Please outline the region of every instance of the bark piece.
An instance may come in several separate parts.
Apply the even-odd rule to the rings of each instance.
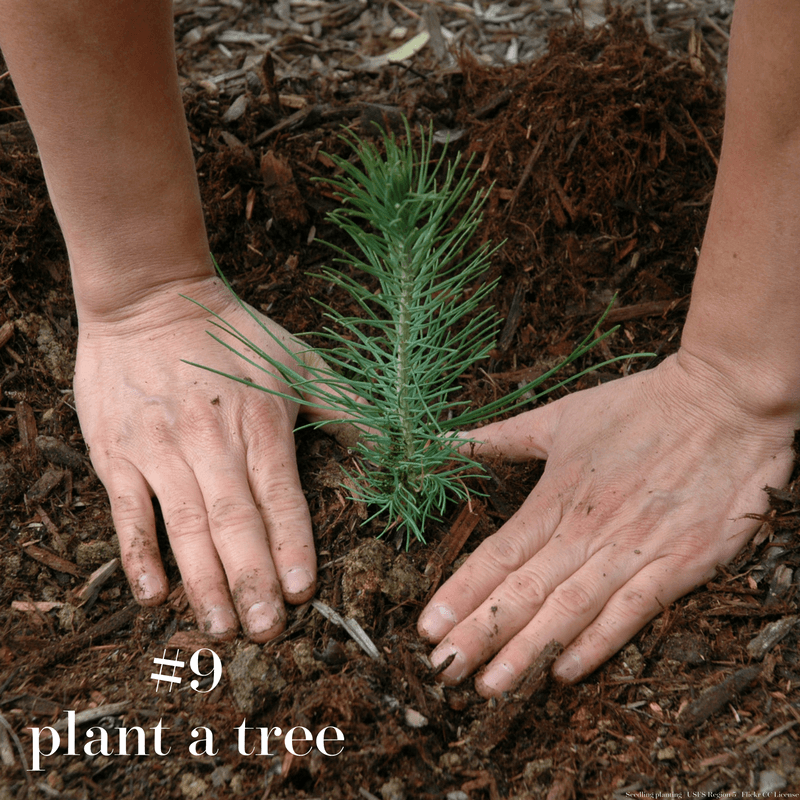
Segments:
[[[756,664],[739,670],[721,683],[706,690],[695,700],[687,705],[680,714],[678,721],[682,731],[687,732],[698,726],[750,687],[760,675],[761,667]]]
[[[82,454],[64,442],[52,436],[40,435],[35,437],[35,445],[39,452],[49,461],[54,464],[76,470],[86,465],[86,459]]]
[[[790,616],[769,624],[764,627],[759,633],[747,646],[747,651],[750,656],[756,660],[760,660],[782,639],[786,636],[793,627],[797,624],[800,617],[796,615]]]

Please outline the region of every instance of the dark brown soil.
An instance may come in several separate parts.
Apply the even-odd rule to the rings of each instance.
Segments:
[[[0,800],[25,797],[252,798],[604,798],[673,792],[682,797],[800,789],[800,626],[792,625],[798,594],[800,485],[776,492],[755,542],[710,584],[670,607],[606,665],[579,686],[565,688],[548,679],[546,658],[503,702],[484,701],[470,686],[451,690],[436,683],[414,628],[420,609],[462,556],[507,519],[536,481],[538,468],[491,463],[484,504],[451,510],[428,531],[430,545],[403,552],[397,540],[375,541],[381,522],[361,527],[360,511],[338,484],[339,464],[351,457],[322,433],[298,435],[298,458],[317,537],[320,571],[319,600],[361,624],[380,652],[373,659],[309,604],[291,611],[286,632],[267,646],[211,643],[196,631],[165,537],[164,555],[174,590],[162,609],[138,609],[119,568],[90,601],[76,595],[92,571],[115,558],[117,547],[105,493],[86,459],[70,390],[77,326],[63,245],[9,79],[0,80],[0,357],[2,364],[0,439]],[[711,194],[721,137],[723,96],[709,62],[676,58],[649,41],[640,24],[618,14],[608,27],[555,34],[548,55],[532,64],[492,69],[466,53],[448,69],[356,71],[343,80],[285,78],[272,88],[306,98],[299,110],[272,102],[269,71],[255,70],[247,85],[248,107],[237,120],[222,121],[234,98],[186,77],[185,98],[213,251],[240,295],[293,331],[315,331],[323,324],[315,295],[344,310],[348,299],[309,273],[331,256],[319,239],[345,243],[324,217],[335,203],[330,187],[311,179],[332,174],[325,152],[346,153],[337,137],[342,123],[369,138],[373,119],[392,125],[402,112],[415,122],[452,132],[452,148],[473,156],[482,187],[495,183],[479,237],[507,242],[493,259],[490,277],[501,279],[491,300],[505,320],[494,356],[468,379],[462,395],[477,405],[552,366],[583,337],[615,292],[618,332],[591,356],[594,362],[636,350],[658,356],[591,375],[581,387],[651,365],[676,350]],[[246,717],[248,727],[337,726],[347,739],[341,756],[293,756],[272,736],[270,755],[258,755],[258,734],[248,733],[249,756],[238,753],[236,729]],[[150,680],[155,657],[183,657],[212,646],[225,666],[221,684],[206,694],[191,690],[188,665],[172,692]],[[30,772],[31,726],[42,727],[94,707],[99,717],[78,728],[78,756],[62,751],[43,761],[44,772]],[[158,756],[149,731],[146,756],[82,755],[87,726],[106,727],[116,753],[119,726],[153,728],[161,720],[166,756]],[[191,755],[192,730],[202,725],[214,733],[215,755]],[[181,71],[191,77],[192,49],[181,50]],[[179,37],[194,23],[177,15]]]

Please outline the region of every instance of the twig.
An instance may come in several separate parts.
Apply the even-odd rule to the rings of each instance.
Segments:
[[[381,656],[378,649],[357,621],[351,618],[346,620],[337,612],[329,606],[318,600],[311,600],[312,606],[331,622],[343,628],[360,647],[373,659],[380,660]]]
[[[23,552],[35,560],[58,572],[70,574],[79,578],[86,578],[86,573],[72,562],[52,552],[47,549],[34,544],[23,545]]]
[[[422,19],[420,15],[409,8],[399,0],[390,0],[406,14],[414,19],[418,20]]]
[[[789,730],[799,723],[797,720],[792,720],[782,725],[749,746],[748,747],[745,752],[750,755],[774,738]]]
[[[706,150],[717,168],[719,167],[719,162],[717,157],[712,150],[707,140],[692,118],[688,110],[683,105],[681,107],[699,140]]]
[[[0,723],[5,729],[14,742],[17,748],[21,762],[24,768],[24,774],[30,786],[32,783],[32,779],[29,773],[27,761],[25,757],[24,751],[20,741],[13,729],[2,714],[0,714]]]
[[[555,125],[555,120],[553,120],[543,135],[541,136],[529,158],[519,182],[512,195],[506,215],[506,221],[510,218],[520,194],[544,148],[548,142]]]
[[[121,610],[103,619],[84,632],[67,637],[52,646],[45,648],[28,660],[17,666],[14,672],[24,666],[30,671],[39,670],[63,659],[72,652],[80,648],[88,646],[95,641],[115,631],[134,619],[139,609],[139,604],[132,602]]]
[[[130,706],[130,701],[123,701],[115,703],[103,705],[76,713],[74,717],[74,725],[76,728],[107,716],[115,716],[126,709]],[[58,732],[62,732],[68,729],[69,723],[69,719],[61,719],[52,728]]]
[[[730,33],[726,31],[721,27],[709,16],[705,16],[702,21],[705,24],[710,27],[716,32],[722,36],[726,41],[730,41]]]

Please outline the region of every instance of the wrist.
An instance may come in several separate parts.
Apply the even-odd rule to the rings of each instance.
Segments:
[[[752,418],[769,422],[782,420],[792,431],[800,426],[800,375],[796,364],[783,361],[780,356],[780,347],[775,354],[751,352],[745,347],[738,348],[734,341],[715,342],[711,336],[695,340],[690,329],[684,336],[676,358],[682,369],[699,385],[711,385],[722,396],[728,399]]]
[[[172,286],[176,287],[214,279],[215,273],[202,220],[199,213],[194,223],[166,214],[159,220],[143,218],[139,215],[126,226],[119,226],[107,235],[87,237],[71,236],[66,225],[64,231],[67,242],[75,299],[79,319],[83,324],[93,320],[111,320],[128,317],[137,306]]]
[[[166,334],[172,325],[180,326],[191,320],[205,324],[210,315],[201,305],[224,317],[231,315],[237,302],[216,274],[212,273],[154,282],[147,288],[141,287],[137,293],[133,293],[124,301],[101,312],[95,307],[79,316],[79,327],[80,339],[86,341],[91,338],[125,338],[145,333],[159,332]]]

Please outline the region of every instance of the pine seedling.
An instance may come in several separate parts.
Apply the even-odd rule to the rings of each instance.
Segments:
[[[387,519],[387,529],[402,528],[408,546],[413,538],[423,542],[427,521],[441,517],[449,500],[469,498],[466,477],[484,474],[481,465],[463,451],[470,442],[460,432],[530,402],[532,392],[558,370],[577,359],[613,331],[594,338],[602,318],[583,341],[559,366],[482,409],[468,410],[468,404],[454,399],[463,376],[493,348],[498,318],[486,301],[496,282],[480,283],[496,248],[485,242],[469,253],[467,245],[479,225],[487,193],[473,193],[476,175],[469,176],[469,164],[459,173],[460,157],[432,159],[432,134],[422,131],[419,154],[414,150],[408,125],[404,144],[391,135],[383,135],[384,156],[376,146],[352,136],[343,137],[360,160],[361,166],[330,154],[342,177],[324,179],[335,188],[343,206],[329,214],[329,219],[350,235],[359,252],[357,256],[331,244],[339,257],[320,276],[348,292],[361,311],[360,316],[348,316],[323,303],[330,325],[317,335],[327,342],[323,365],[300,346],[296,353],[276,337],[246,305],[242,304],[270,338],[292,356],[297,368],[287,367],[215,314],[213,324],[264,361],[260,363],[215,333],[210,334],[255,367],[283,379],[291,390],[312,399],[307,405],[343,412],[360,434],[356,447],[358,472],[345,472],[353,498],[370,506],[372,518]],[[380,288],[371,292],[360,276],[373,276]],[[296,395],[250,384],[273,394],[294,399]],[[553,390],[591,370],[584,370],[547,390]]]

